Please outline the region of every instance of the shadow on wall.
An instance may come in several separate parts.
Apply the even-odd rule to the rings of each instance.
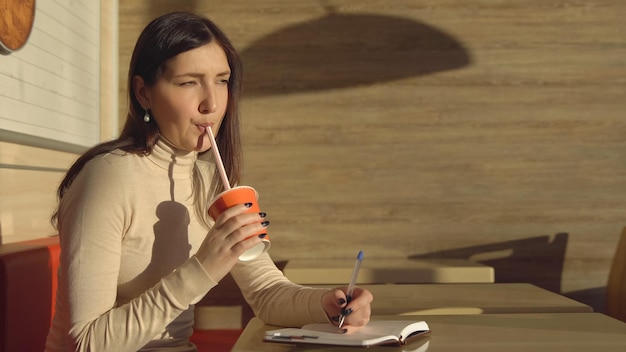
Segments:
[[[557,233],[552,240],[547,235],[527,238],[511,241],[502,242],[486,245],[461,248],[411,256],[410,259],[442,258],[463,259],[469,259],[493,267],[495,272],[495,283],[510,283],[521,282],[530,283],[557,293],[561,293],[561,281],[569,233]]]
[[[265,36],[240,51],[244,67],[243,96],[265,96],[351,87],[389,81],[456,69],[469,65],[471,61],[469,53],[457,39],[441,30],[429,25],[405,18],[372,14],[341,14],[331,7],[327,7],[327,14],[320,18],[290,26]],[[182,0],[174,2],[164,2],[152,7],[148,15],[150,20],[162,14],[177,10],[198,12],[198,0]],[[211,13],[204,14],[211,19]]]
[[[471,61],[467,50],[452,36],[434,27],[405,18],[368,14],[341,14],[330,10],[326,16],[310,21],[283,28],[258,40],[240,52],[244,67],[244,96],[264,96],[351,87],[425,75],[437,72],[456,69],[468,65]]]

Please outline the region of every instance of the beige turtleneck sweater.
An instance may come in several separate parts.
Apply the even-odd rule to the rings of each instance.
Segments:
[[[195,351],[195,347],[189,343],[193,325],[193,305],[217,284],[204,270],[194,255],[208,231],[202,227],[195,214],[192,193],[192,174],[195,163],[204,176],[209,177],[210,164],[197,158],[197,153],[179,152],[160,140],[149,156],[130,154],[119,151],[99,156],[87,163],[63,198],[59,212],[59,231],[61,246],[61,259],[55,316],[46,342],[46,351]],[[253,261],[238,263],[230,272],[258,317],[269,323],[286,326],[300,326],[309,322],[326,322],[327,318],[321,306],[321,298],[325,290],[307,288],[290,283],[275,266],[268,255],[264,254]]]

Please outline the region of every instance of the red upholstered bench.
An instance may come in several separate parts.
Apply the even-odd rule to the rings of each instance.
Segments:
[[[0,245],[0,352],[43,351],[47,334],[54,311],[54,304],[56,295],[57,277],[60,250],[58,237],[51,237],[34,240]],[[230,351],[236,340],[241,335],[241,330],[195,330],[191,339],[196,345],[200,351]]]
[[[54,303],[56,292],[56,276],[60,250],[57,238],[53,237],[23,242],[0,245],[0,352],[29,351],[43,351],[54,308]]]

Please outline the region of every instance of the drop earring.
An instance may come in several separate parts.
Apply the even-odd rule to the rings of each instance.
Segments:
[[[150,114],[148,108],[147,110],[146,108],[145,113],[143,117],[144,122],[149,123],[151,119]]]

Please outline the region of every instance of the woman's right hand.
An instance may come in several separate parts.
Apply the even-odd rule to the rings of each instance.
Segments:
[[[244,252],[262,241],[263,240],[254,234],[260,231],[269,224],[259,213],[246,213],[248,207],[243,204],[239,204],[231,207],[225,210],[216,220],[214,225],[208,233],[195,255],[211,278],[217,282],[227,275],[238,261],[239,256]]]

